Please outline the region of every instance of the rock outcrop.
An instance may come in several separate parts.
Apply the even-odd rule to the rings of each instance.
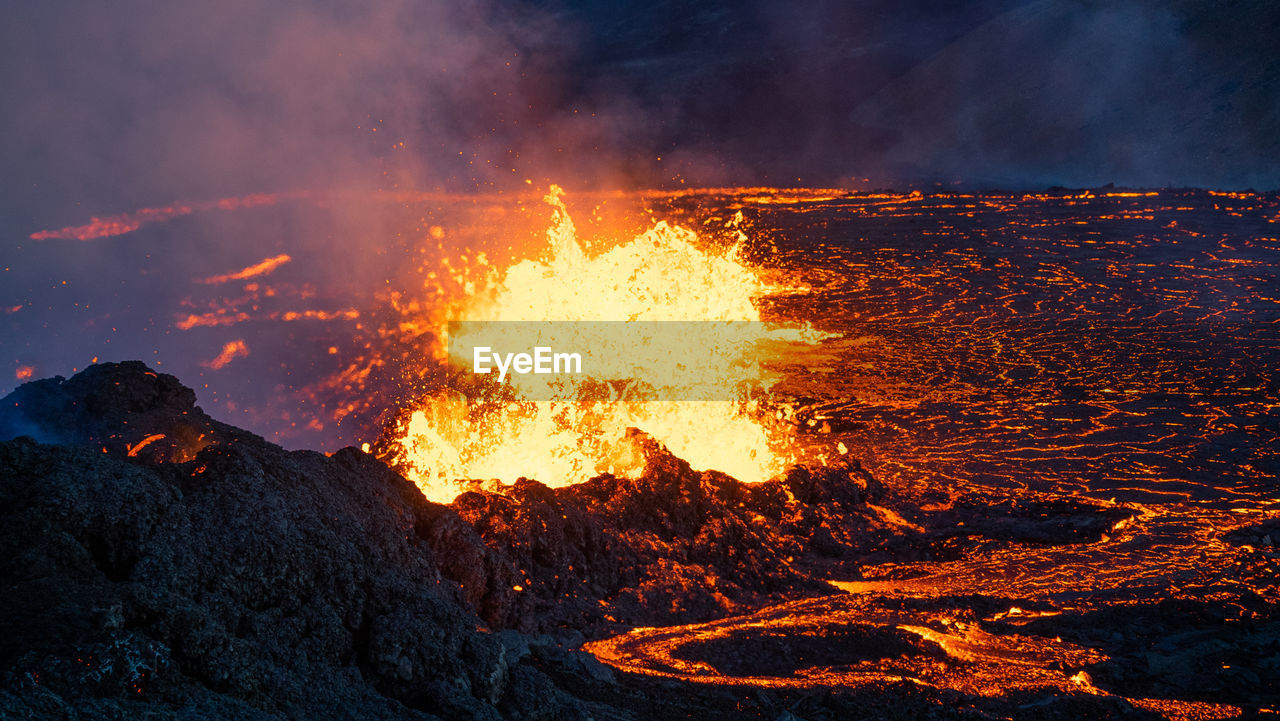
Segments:
[[[151,462],[191,460],[203,448],[218,441],[229,442],[239,439],[263,440],[247,432],[213,420],[195,405],[195,393],[170,375],[157,373],[138,361],[95,364],[67,380],[60,376],[25,383],[4,399],[0,412],[0,440],[27,436],[44,443],[76,446]]]
[[[433,718],[578,717],[580,703],[562,693],[499,637],[486,631],[431,546],[484,549],[474,532],[450,510],[427,502],[415,487],[372,457],[350,448],[331,455],[287,451],[212,420],[194,406],[194,394],[172,378],[136,364],[103,364],[68,380],[54,379],[26,385],[7,398],[0,419],[9,436],[16,430],[62,445],[41,444],[26,436],[0,443],[0,718],[49,718],[428,719]],[[441,544],[452,528],[461,540]]]
[[[723,616],[770,600],[831,591],[816,570],[856,564],[857,554],[881,532],[869,502],[883,491],[856,463],[821,469],[797,468],[770,483],[744,484],[717,472],[697,472],[644,433],[632,430],[627,439],[647,464],[639,479],[600,476],[586,483],[555,489],[525,478],[508,487],[464,493],[448,506],[427,502],[418,489],[375,457],[350,447],[331,455],[286,451],[251,433],[214,421],[196,406],[194,392],[139,363],[99,364],[73,377],[29,382],[0,402],[0,622],[0,714],[6,718],[129,717],[150,713],[159,718],[576,718],[588,714],[594,686],[612,684],[610,671],[574,648],[585,638],[637,624],[687,622]]]
[[[601,476],[581,484],[554,489],[524,478],[501,492],[475,491],[462,494],[450,506],[478,533],[492,553],[457,562],[459,567],[487,570],[467,580],[486,584],[469,598],[489,624],[532,632],[598,628],[616,623],[629,625],[685,622],[722,616],[780,595],[830,592],[830,587],[806,568],[813,559],[853,558],[873,517],[867,512],[867,500],[880,492],[878,483],[854,463],[825,469],[793,468],[785,478],[750,485],[714,471],[697,472],[648,435],[633,429],[627,438],[646,461],[645,471],[636,479]]]
[[[914,497],[885,489],[853,462],[825,468],[797,468],[773,481],[746,485],[717,472],[696,472],[641,431],[627,434],[646,467],[637,479],[600,476],[582,484],[553,489],[533,480],[461,494],[450,506],[431,503],[413,485],[372,455],[350,448],[335,453],[289,452],[205,415],[177,380],[136,363],[98,365],[72,378],[28,383],[0,402],[0,719],[678,719],[795,718],[1149,717],[1120,698],[1081,694],[974,696],[920,684],[835,686],[808,690],[686,683],[615,670],[577,649],[580,641],[636,626],[682,624],[743,612],[790,613],[795,597],[828,593],[824,578],[856,578],[862,562],[980,558],[1012,549],[1102,544],[1134,511],[1080,499],[938,487]],[[997,634],[1034,634],[1107,651],[1084,677],[1129,696],[1273,705],[1275,686],[1264,673],[1275,667],[1275,519],[1264,518],[1221,535],[1221,542],[1244,548],[1234,569],[1202,582],[1189,577],[1149,600],[1027,616],[1010,608],[1047,602],[994,595],[885,598],[894,613],[963,620]],[[858,623],[811,634],[753,630],[694,649],[723,673],[751,673],[936,649],[912,633]],[[861,602],[855,594],[794,602],[828,609]]]

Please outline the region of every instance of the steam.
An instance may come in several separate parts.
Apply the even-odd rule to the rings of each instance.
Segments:
[[[837,3],[728,2],[619,4],[522,0],[229,0],[220,3],[54,0],[12,4],[0,29],[0,248],[1,392],[32,378],[71,373],[97,359],[149,361],[197,386],[214,377],[202,399],[233,422],[254,425],[246,410],[345,368],[353,327],[376,328],[374,295],[466,248],[466,239],[414,199],[479,191],[519,206],[514,190],[597,187],[830,183],[869,186],[956,180],[1012,185],[1133,183],[1276,187],[1280,118],[1270,37],[1280,6],[1181,4],[992,0],[914,6],[883,0]],[[227,344],[239,340],[252,350],[214,368]],[[494,212],[492,225],[507,235],[513,215]],[[251,275],[258,263],[285,256],[291,260]],[[264,412],[262,423],[288,425],[295,420]]]
[[[15,201],[37,198],[49,226],[69,217],[112,213],[162,202],[189,201],[295,189],[367,188],[455,181],[487,183],[506,171],[508,130],[529,116],[529,74],[540,75],[539,59],[566,42],[547,18],[499,12],[497,6],[465,2],[267,2],[236,0],[218,4],[129,0],[109,5],[59,2],[10,7],[4,36],[5,152],[27,176],[6,182],[23,190]]]
[[[1274,26],[1280,19],[1280,8],[1272,4],[1230,7],[1211,3],[1078,3],[1065,0],[1040,0],[999,16],[923,62],[857,107],[849,120],[881,140],[874,160],[883,174],[920,181],[961,182],[989,187],[1095,187],[1108,183],[1141,187],[1280,188],[1280,171],[1268,159],[1280,152],[1276,130],[1280,128],[1280,86],[1274,82]]]
[[[201,376],[219,378],[200,398],[224,418],[253,426],[244,413],[264,397],[281,398],[307,381],[294,368],[325,374],[341,357],[343,330],[357,322],[372,290],[385,288],[410,264],[385,252],[388,240],[416,230],[398,194],[440,190],[491,191],[520,185],[538,165],[535,136],[559,138],[585,134],[560,103],[562,68],[575,30],[547,13],[510,3],[394,0],[171,2],[128,0],[107,5],[56,0],[10,6],[0,30],[0,162],[0,230],[4,242],[0,358],[9,367],[1,392],[31,377],[72,373],[95,360],[140,359],[178,374],[199,388]],[[296,320],[285,333],[242,330],[241,323]],[[247,275],[259,262],[287,256],[292,261],[254,279]],[[335,321],[324,329],[308,320]]]
[[[916,8],[876,2],[800,5],[769,2],[614,8],[578,3],[558,5],[511,0],[416,2],[412,0],[204,3],[127,0],[109,5],[63,1],[11,7],[0,40],[0,85],[7,104],[0,131],[6,165],[0,215],[31,232],[137,208],[291,190],[503,188],[523,182],[610,185],[869,182],[998,178],[1017,185],[1050,182],[1219,183],[1277,182],[1258,152],[1272,148],[1276,86],[1266,79],[1267,60],[1244,10],[1203,14],[1141,2],[1083,5],[1056,0],[989,0]]]

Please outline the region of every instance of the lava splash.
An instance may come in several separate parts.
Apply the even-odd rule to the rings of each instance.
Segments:
[[[433,392],[410,413],[385,453],[431,498],[448,502],[467,486],[468,479],[513,481],[528,476],[556,486],[582,482],[603,473],[634,477],[643,471],[641,460],[624,441],[628,427],[644,429],[696,467],[719,470],[745,480],[764,480],[783,471],[795,458],[794,428],[769,411],[768,399],[745,395],[731,400],[670,400],[655,392],[585,399],[584,384],[617,381],[634,382],[670,343],[694,343],[694,338],[621,340],[600,325],[576,324],[572,346],[603,357],[632,357],[633,371],[620,378],[587,378],[573,384],[554,400],[541,400],[517,386],[515,395],[497,403],[477,404],[449,392]],[[759,299],[779,290],[739,256],[746,237],[739,229],[728,250],[713,251],[692,231],[660,221],[638,236],[591,255],[580,241],[558,187],[545,198],[554,212],[542,257],[523,260],[500,272],[491,268],[477,275],[470,294],[444,307],[457,318],[491,321],[688,321],[753,323],[750,355],[742,343],[723,339],[698,346],[707,367],[724,374],[716,383],[770,385],[765,363],[778,357],[758,357],[754,352],[766,341],[810,347],[823,337],[811,328],[783,329],[760,325]],[[439,347],[434,355],[464,363]],[[468,332],[464,325],[451,328],[455,334]],[[742,220],[740,213],[730,220],[731,227]]]

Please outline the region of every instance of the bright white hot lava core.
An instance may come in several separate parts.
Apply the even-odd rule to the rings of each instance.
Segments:
[[[433,500],[448,502],[475,480],[509,482],[526,476],[556,487],[583,481],[605,472],[630,477],[643,471],[643,460],[624,435],[630,426],[646,431],[696,468],[720,470],[744,481],[762,481],[782,471],[793,459],[792,427],[764,411],[756,399],[743,394],[735,400],[666,400],[651,387],[646,392],[584,399],[582,385],[619,378],[571,378],[555,400],[529,400],[517,377],[506,377],[515,395],[501,402],[472,402],[455,392],[438,392],[408,416],[392,450],[408,476]],[[590,257],[581,244],[557,186],[546,198],[554,212],[543,259],[521,261],[487,279],[451,312],[468,321],[761,321],[755,301],[775,290],[738,255],[744,236],[725,253],[708,252],[693,231],[660,222],[633,239]],[[773,376],[762,367],[762,349],[817,342],[821,335],[809,329],[787,330],[758,325],[759,343],[743,346],[740,325],[721,342],[702,339],[707,367],[717,369],[717,382],[766,388]],[[574,339],[573,350],[630,357],[643,366],[646,353],[679,339],[664,338],[619,349],[618,335],[600,331],[605,324],[584,324],[581,333],[601,335]],[[452,358],[455,367],[471,369],[472,358],[469,350],[464,358]]]

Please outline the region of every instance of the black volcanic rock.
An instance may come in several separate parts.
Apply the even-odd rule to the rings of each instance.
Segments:
[[[950,533],[915,523],[974,528],[968,552],[981,552],[989,542],[1071,544],[1096,540],[1124,515],[1117,509],[1064,500],[991,503],[975,492],[911,509],[852,462],[829,468],[796,468],[769,483],[745,484],[716,472],[697,472],[639,430],[627,434],[646,467],[637,479],[602,477],[556,490],[528,479],[496,491],[465,493],[448,506],[426,502],[419,490],[376,458],[351,448],[334,453],[290,452],[206,417],[178,381],[136,364],[107,364],[72,378],[30,383],[0,402],[7,427],[63,444],[0,438],[0,719],[639,719],[836,718],[1075,718],[1100,715],[1093,696],[1056,696],[1054,714],[1026,696],[978,699],[914,684],[771,691],[751,686],[684,684],[641,674],[615,673],[572,642],[634,624],[679,623],[757,609],[758,604],[829,591],[822,580],[834,569],[855,570],[868,553],[897,553]],[[1274,585],[1253,584],[1227,616],[1192,597],[1221,592],[1223,578],[1126,626],[1157,627],[1166,611],[1182,611],[1188,632],[1213,619],[1233,646],[1212,639],[1152,657],[1142,641],[1109,632],[1100,640],[1097,619],[1066,613],[1034,620],[1049,637],[1077,633],[1089,648],[1108,643],[1114,664],[1091,667],[1098,677],[1148,695],[1194,682],[1201,697],[1260,685],[1267,700],[1275,689],[1249,668],[1269,669],[1274,655]],[[916,635],[854,625],[820,636],[754,631],[706,646],[716,664],[746,672],[828,660],[895,655],[923,647]],[[1223,537],[1250,546],[1249,578],[1274,579],[1273,524],[1266,520]],[[1009,605],[1009,598],[910,599],[919,607],[984,604],[975,621]],[[153,435],[178,436],[192,430],[199,447],[169,446],[145,455],[137,445]],[[1225,680],[1208,672],[1239,657],[1248,665]],[[841,605],[842,595],[803,602]],[[891,502],[911,519],[878,504]]]
[[[211,421],[194,407],[191,391],[139,364],[107,364],[71,378],[27,384],[4,402],[23,411],[30,431],[71,444],[53,447],[22,437],[0,445],[0,718],[136,718],[351,719],[500,718],[498,708],[534,710],[540,718],[575,718],[580,707],[480,626],[457,585],[443,574],[429,541],[454,549],[467,549],[468,527],[452,511],[427,502],[414,486],[373,458],[350,448],[332,455],[287,451]],[[186,462],[156,464],[128,451],[140,435],[184,433],[182,428],[214,441]]]
[[[46,443],[75,445],[151,461],[189,461],[202,448],[216,442],[256,436],[211,419],[195,405],[195,393],[170,375],[154,372],[138,361],[96,364],[67,380],[60,376],[23,384],[0,403],[0,440],[25,435]]]
[[[582,506],[539,483],[522,479],[505,494],[474,492],[461,494],[450,507],[472,526],[486,548],[490,549],[484,590],[475,608],[490,625],[530,631],[578,628],[601,621],[603,614],[597,601],[636,581],[634,552],[608,533],[600,519],[590,516]]]
[[[533,632],[559,629],[589,629],[612,623],[644,624],[709,619],[780,594],[830,592],[830,585],[804,570],[808,559],[856,555],[861,535],[871,523],[865,502],[880,492],[878,484],[853,462],[842,468],[794,469],[783,479],[748,485],[716,471],[697,472],[645,433],[632,429],[627,436],[647,463],[644,472],[635,480],[605,475],[580,484],[553,489],[525,478],[501,492],[475,491],[462,494],[450,506],[472,525],[489,548],[486,584],[477,608],[489,624]]]

